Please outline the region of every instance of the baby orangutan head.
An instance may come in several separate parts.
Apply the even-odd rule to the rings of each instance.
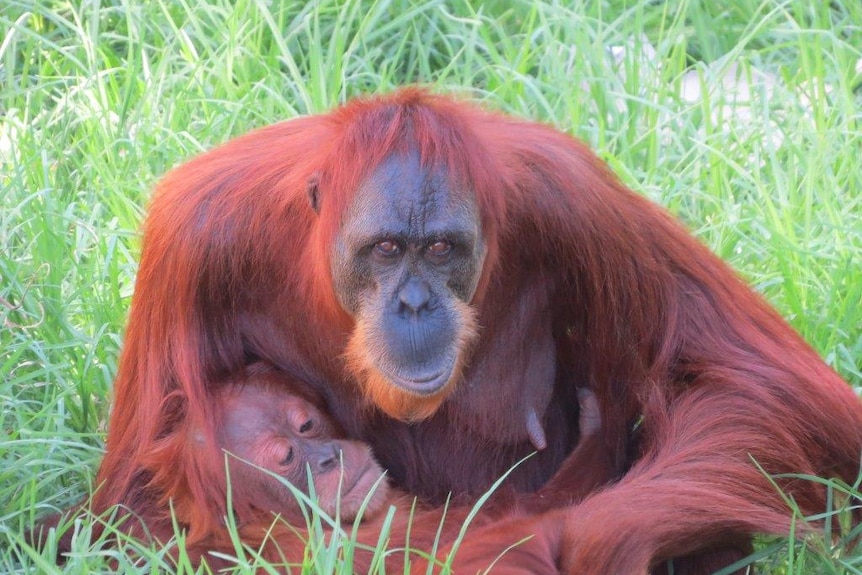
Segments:
[[[312,402],[307,392],[285,374],[266,372],[252,373],[244,380],[229,383],[218,393],[222,419],[217,438],[221,449],[281,477],[306,494],[310,492],[308,480],[311,476],[319,507],[333,518],[338,514],[342,520],[354,520],[367,498],[362,517],[368,520],[386,507],[389,489],[386,480],[378,481],[384,473],[367,445],[361,442],[337,438],[336,427],[324,412]],[[244,462],[234,461],[229,465],[232,491],[258,509],[295,517],[299,514],[299,503],[288,487],[274,477]]]

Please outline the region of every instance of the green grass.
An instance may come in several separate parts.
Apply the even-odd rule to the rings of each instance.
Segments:
[[[552,123],[587,140],[627,183],[676,213],[702,240],[740,271],[851,384],[862,387],[862,3],[856,1],[760,0],[654,2],[607,0],[569,8],[564,1],[350,1],[180,0],[6,1],[0,7],[0,446],[0,571],[14,573],[62,571],[22,544],[21,535],[37,516],[65,507],[90,493],[102,449],[111,388],[139,254],[138,230],[153,183],[170,167],[252,128],[297,115],[323,111],[357,94],[387,91],[409,82],[463,94],[508,113]],[[773,540],[762,543],[762,573],[862,573],[862,551],[814,538],[803,545]],[[74,555],[62,572],[165,570],[169,564],[161,550],[101,551],[88,538],[90,522],[79,524]],[[749,98],[736,103],[727,84],[737,76],[754,82]],[[336,547],[315,556],[314,573],[338,569]],[[685,99],[679,94],[686,73],[699,80],[703,98]],[[617,59],[610,55],[613,46],[626,48]]]

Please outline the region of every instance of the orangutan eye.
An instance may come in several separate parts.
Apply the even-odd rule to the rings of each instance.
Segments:
[[[390,240],[383,240],[376,243],[375,248],[376,252],[382,256],[387,257],[393,257],[399,254],[401,250],[400,245],[396,241]]]
[[[295,455],[293,447],[289,447],[288,451],[286,455],[282,461],[279,463],[282,465],[289,465],[294,459]]]
[[[452,245],[448,241],[444,240],[437,240],[427,246],[427,252],[436,257],[441,257],[446,255],[452,250]]]
[[[311,431],[314,426],[313,421],[310,419],[306,421],[299,427],[299,432],[300,434],[304,434],[310,431]]]

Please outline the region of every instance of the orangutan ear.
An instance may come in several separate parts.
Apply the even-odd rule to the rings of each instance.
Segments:
[[[316,172],[310,176],[307,182],[307,193],[310,205],[315,213],[319,214],[320,210],[320,193],[319,189],[320,177],[320,172]]]

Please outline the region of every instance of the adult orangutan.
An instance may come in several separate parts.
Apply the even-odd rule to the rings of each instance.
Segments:
[[[331,517],[338,517],[346,526],[357,520],[353,536],[362,544],[354,549],[353,565],[357,572],[368,573],[375,558],[373,551],[384,527],[388,524],[389,551],[385,557],[387,573],[403,573],[409,547],[428,551],[438,544],[443,561],[471,511],[471,506],[430,507],[391,487],[383,479],[384,471],[374,459],[367,444],[339,437],[337,426],[321,408],[316,396],[295,380],[259,364],[217,386],[215,423],[218,446],[236,457],[230,464],[231,501],[236,521],[247,544],[262,551],[273,564],[301,565],[306,555],[306,544],[297,528],[308,522],[295,492],[283,482],[289,482],[297,490],[310,496],[309,479],[313,480],[313,492],[318,506]],[[495,533],[493,544],[457,555],[456,572],[476,572],[498,558],[494,572],[527,573],[556,573],[560,541],[559,514],[530,518],[523,515],[516,502],[508,501],[485,506],[472,521],[473,529],[495,521],[507,523],[505,535]],[[207,561],[214,569],[231,565],[224,555],[235,548],[226,533],[216,533],[189,549],[190,556]],[[589,401],[582,410],[581,429],[584,434],[596,433],[598,420]],[[409,553],[413,572],[426,573],[427,561],[423,553]],[[173,526],[168,522],[160,526],[150,525],[166,541],[173,536]],[[221,484],[227,498],[226,475],[210,480]],[[197,430],[188,429],[192,442],[198,437]],[[274,513],[287,523],[274,522]],[[393,514],[386,512],[390,506],[397,507]]]
[[[414,88],[386,96],[352,101],[329,114],[299,118],[242,136],[171,171],[158,186],[145,227],[143,251],[119,373],[95,509],[123,504],[134,509],[156,496],[166,511],[170,499],[193,540],[218,530],[226,505],[211,478],[223,462],[215,440],[213,381],[262,359],[314,386],[349,436],[369,443],[397,486],[437,504],[450,492],[470,501],[524,455],[539,450],[506,480],[507,489],[533,492],[554,476],[540,494],[567,493],[564,570],[579,573],[643,573],[670,557],[687,557],[675,572],[699,573],[744,551],[752,532],[786,533],[792,517],[765,474],[801,473],[856,478],[862,447],[862,406],[851,390],[766,303],[660,208],[625,188],[584,145],[551,127],[525,122]],[[600,404],[602,434],[578,445],[577,388],[590,388]],[[824,489],[814,483],[782,477],[776,480],[807,514],[825,511]],[[204,448],[180,432],[187,424],[200,431]]]

